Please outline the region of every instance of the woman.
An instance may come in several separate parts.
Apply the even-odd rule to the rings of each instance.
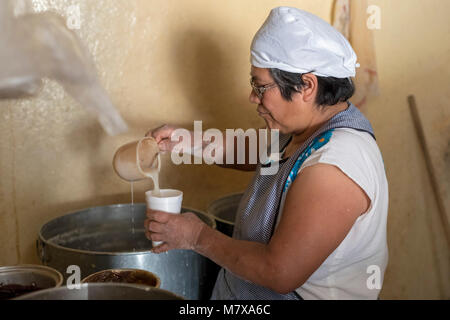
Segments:
[[[258,106],[257,111],[270,129],[278,129],[280,133],[280,155],[277,174],[261,175],[262,165],[253,166],[249,164],[232,167],[245,170],[255,169],[255,175],[244,195],[238,209],[234,233],[232,238],[210,228],[192,214],[174,215],[148,210],[145,224],[148,239],[165,243],[152,250],[157,253],[173,249],[192,249],[222,266],[211,299],[377,299],[387,263],[386,225],[388,202],[388,188],[383,162],[369,121],[348,101],[355,90],[351,78],[355,76],[356,56],[348,41],[326,22],[313,15],[295,8],[281,7],[274,9],[253,40],[251,52],[252,57],[250,101]],[[164,126],[148,133],[155,137],[163,150],[171,150],[170,136],[176,127]]]

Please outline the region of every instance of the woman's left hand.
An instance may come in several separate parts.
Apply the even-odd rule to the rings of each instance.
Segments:
[[[163,241],[164,243],[152,249],[152,253],[160,253],[175,249],[184,249],[195,250],[200,233],[206,224],[202,221],[193,213],[173,214],[165,212],[147,209],[147,218],[144,223],[147,239],[154,241]]]

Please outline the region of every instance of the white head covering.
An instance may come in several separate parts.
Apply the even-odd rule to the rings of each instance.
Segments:
[[[254,38],[251,48],[251,62],[253,66],[261,68],[274,68],[293,73],[312,73],[318,76],[342,78],[354,77],[356,73],[357,57],[352,47],[345,37],[329,24],[317,16],[299,9],[290,7],[279,7],[272,10],[269,16]]]

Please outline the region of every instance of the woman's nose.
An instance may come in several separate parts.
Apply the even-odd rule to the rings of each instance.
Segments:
[[[249,97],[249,101],[254,104],[258,104],[258,106],[261,102],[259,98],[253,89],[252,89],[250,94]]]

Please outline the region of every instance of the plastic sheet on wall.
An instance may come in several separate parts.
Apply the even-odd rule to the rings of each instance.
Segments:
[[[108,134],[115,135],[127,131],[127,125],[112,103],[105,90],[100,83],[97,74],[95,65],[90,54],[85,48],[75,33],[67,28],[65,20],[57,14],[50,12],[35,13],[15,17],[10,0],[1,0],[0,5],[0,41],[1,45],[0,50],[0,99],[22,98],[37,95],[42,85],[42,79],[47,78],[55,80],[63,86],[67,93],[89,110],[96,114],[100,123]]]

